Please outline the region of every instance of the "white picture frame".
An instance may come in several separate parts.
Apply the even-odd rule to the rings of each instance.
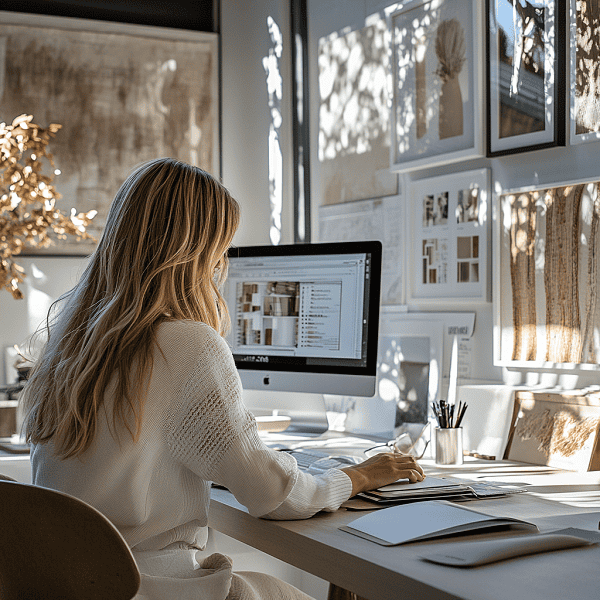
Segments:
[[[391,171],[402,172],[484,156],[483,135],[483,34],[482,2],[475,0],[414,0],[406,3],[397,11],[390,14],[392,103],[390,165]],[[450,61],[448,48],[454,51]]]
[[[408,302],[423,301],[436,303],[487,302],[491,301],[490,284],[490,271],[491,219],[490,215],[491,169],[484,168],[414,181],[409,186],[409,214],[407,218],[407,236],[409,252],[408,285]]]
[[[500,191],[494,201],[499,213],[494,218],[494,250],[496,258],[493,276],[494,307],[493,361],[495,366],[577,371],[600,370],[600,309],[597,299],[600,288],[600,276],[595,249],[600,242],[598,228],[600,217],[593,208],[598,192],[598,180],[564,182]]]

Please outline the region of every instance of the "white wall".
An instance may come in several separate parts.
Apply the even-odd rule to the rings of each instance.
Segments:
[[[492,168],[492,189],[511,189],[533,185],[557,184],[592,178],[600,179],[600,142],[584,145],[549,149],[493,159],[484,158],[436,168],[420,170],[409,175],[413,180],[484,167]],[[317,225],[317,208],[321,202],[317,192],[320,188],[317,132],[319,127],[318,116],[319,99],[317,55],[319,39],[335,32],[350,31],[364,27],[369,17],[396,3],[377,0],[308,0],[311,104],[311,156],[313,228]],[[414,302],[407,307],[410,312],[437,310],[474,311],[476,315],[473,343],[471,372],[474,379],[503,382],[513,385],[523,384],[550,387],[558,386],[569,389],[596,384],[598,377],[591,371],[550,371],[500,368],[493,365],[493,340],[494,308],[492,303],[429,308],[425,305]],[[483,52],[480,59],[485,60]]]
[[[234,241],[238,245],[270,244],[269,233],[269,184],[268,141],[271,119],[263,59],[268,56],[272,43],[267,24],[268,16],[273,19],[283,34],[283,52],[280,62],[283,85],[281,140],[283,167],[283,199],[284,203],[282,243],[293,241],[293,195],[291,149],[291,88],[290,75],[291,55],[289,27],[290,16],[288,0],[224,0],[221,9],[222,91],[222,148],[223,182],[242,206],[242,224]]]
[[[221,7],[222,87],[222,150],[223,182],[241,205],[242,215],[241,226],[234,240],[237,245],[270,244],[269,231],[270,208],[269,193],[268,139],[271,120],[263,58],[267,57],[272,43],[267,24],[268,16],[275,20],[283,35],[283,51],[280,63],[283,85],[281,138],[283,179],[283,222],[281,243],[291,243],[293,239],[293,202],[291,128],[291,87],[290,76],[291,54],[289,29],[290,13],[288,0],[223,0]],[[233,558],[236,569],[260,570],[280,577],[318,599],[326,599],[328,586],[326,582],[249,548],[217,533],[219,551],[224,552]]]
[[[25,347],[30,337],[45,320],[50,304],[62,294],[72,288],[87,264],[86,258],[67,257],[55,258],[39,256],[40,257],[20,257],[17,262],[26,270],[25,282],[19,286],[25,297],[21,300],[15,300],[6,290],[0,290],[0,347],[2,351],[0,375],[1,384],[13,382],[6,379],[5,347],[11,347],[15,344]]]

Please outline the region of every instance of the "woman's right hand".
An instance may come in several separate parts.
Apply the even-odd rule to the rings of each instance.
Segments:
[[[359,464],[340,469],[349,476],[352,482],[352,496],[362,492],[372,490],[394,482],[400,479],[408,479],[412,482],[422,481],[425,477],[422,469],[412,456],[394,452],[378,454]]]

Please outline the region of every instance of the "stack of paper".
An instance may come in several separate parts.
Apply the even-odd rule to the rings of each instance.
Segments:
[[[362,499],[382,505],[399,504],[424,500],[444,499],[449,500],[470,500],[478,498],[495,497],[526,491],[524,486],[511,486],[486,482],[456,482],[444,478],[426,477],[423,481],[415,483],[404,480],[367,492],[359,494]]]
[[[473,490],[465,484],[453,482],[444,478],[425,477],[424,481],[413,483],[407,480],[402,480],[386,486],[367,492],[360,494],[362,498],[382,504],[396,504],[403,501],[428,500],[438,498],[442,498],[447,499],[466,496],[473,498],[474,494]]]

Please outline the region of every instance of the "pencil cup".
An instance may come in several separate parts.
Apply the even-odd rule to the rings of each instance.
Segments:
[[[437,464],[444,465],[463,465],[463,432],[462,428],[438,428],[435,429],[436,447],[435,460]]]

